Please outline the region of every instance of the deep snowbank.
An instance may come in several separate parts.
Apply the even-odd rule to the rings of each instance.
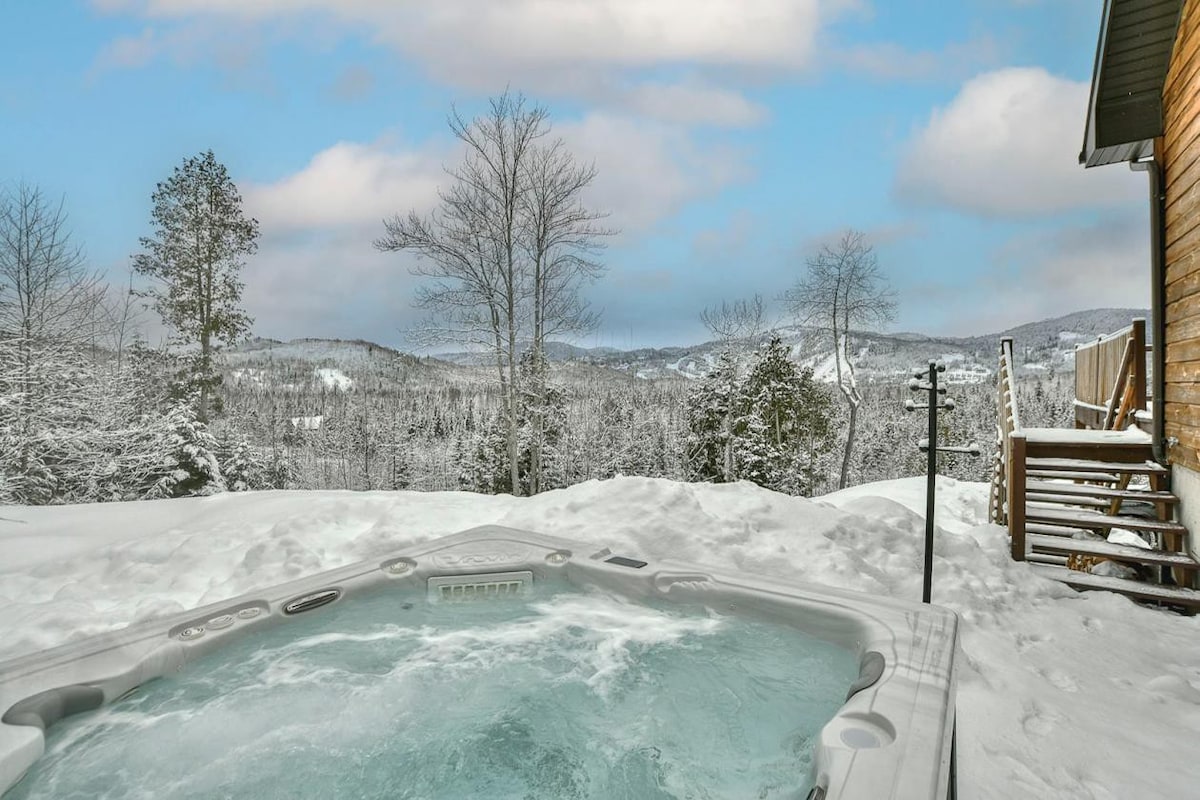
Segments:
[[[0,601],[6,608],[0,658],[10,657],[152,616],[217,601],[253,589],[396,550],[408,544],[486,523],[503,524],[607,545],[617,550],[724,566],[776,576],[913,599],[920,597],[923,536],[924,479],[909,479],[861,486],[814,501],[787,497],[748,484],[696,485],[623,477],[522,499],[455,493],[268,492],[182,500],[49,508],[0,509]],[[1003,530],[986,525],[987,486],[945,480],[940,485],[933,599],[962,615],[964,660],[959,689],[961,797],[1097,798],[1190,796],[1200,781],[1200,763],[1186,755],[1200,738],[1200,620],[1139,607],[1118,596],[1074,593],[1009,560]]]

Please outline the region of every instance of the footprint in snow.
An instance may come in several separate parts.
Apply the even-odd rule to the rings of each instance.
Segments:
[[[1037,669],[1036,672],[1056,688],[1064,692],[1073,693],[1078,691],[1078,684],[1070,674],[1062,670],[1051,668],[1046,669]]]
[[[1044,737],[1050,734],[1056,726],[1059,716],[1035,701],[1027,706],[1025,715],[1021,719],[1022,726],[1026,733],[1032,736]]]

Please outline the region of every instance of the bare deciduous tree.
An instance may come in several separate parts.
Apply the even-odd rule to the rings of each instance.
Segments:
[[[71,242],[63,203],[53,204],[36,188],[22,183],[13,190],[0,192],[0,396],[3,414],[0,418],[0,433],[5,441],[5,471],[13,471],[9,482],[15,499],[40,503],[47,488],[33,488],[46,469],[38,462],[37,443],[44,426],[39,420],[68,406],[76,398],[67,394],[77,386],[72,376],[86,366],[84,352],[94,338],[98,308],[105,290],[98,276],[87,270],[82,250]]]
[[[852,229],[845,232],[836,243],[823,245],[817,254],[807,260],[807,274],[783,295],[798,322],[803,325],[814,325],[830,337],[833,346],[837,385],[847,405],[849,415],[846,438],[839,478],[839,488],[846,488],[856,433],[857,418],[862,399],[856,383],[850,340],[852,330],[880,326],[894,318],[895,298],[879,268],[877,258],[864,233]]]
[[[524,173],[523,212],[524,222],[523,241],[530,264],[532,319],[532,368],[526,370],[526,378],[535,385],[526,387],[525,396],[533,401],[530,410],[530,493],[535,494],[541,490],[546,423],[544,406],[547,398],[545,345],[550,336],[583,333],[594,329],[600,319],[580,294],[580,284],[597,279],[604,269],[594,256],[602,249],[601,238],[615,232],[598,224],[606,215],[584,206],[582,195],[597,175],[594,165],[579,165],[560,139],[534,148]]]
[[[737,300],[731,303],[724,301],[718,306],[706,307],[700,314],[700,320],[713,335],[726,344],[741,339],[754,339],[765,330],[766,318],[762,296],[756,293],[752,298]]]
[[[440,205],[426,218],[414,213],[385,220],[385,235],[374,243],[380,251],[413,251],[420,259],[413,273],[432,280],[418,290],[416,304],[432,315],[414,337],[422,345],[453,343],[481,346],[493,355],[501,390],[511,490],[520,493],[518,426],[518,366],[524,341],[530,341],[535,355],[542,358],[548,335],[586,330],[595,324],[595,316],[577,293],[581,283],[598,275],[602,268],[592,258],[599,248],[598,238],[610,232],[596,225],[601,216],[583,206],[581,195],[595,176],[595,169],[577,164],[560,140],[545,142],[550,129],[546,108],[528,104],[523,96],[507,92],[491,101],[485,114],[468,121],[455,111],[449,119],[450,129],[467,150],[461,164],[447,170],[449,186],[439,191]],[[539,483],[534,476],[530,486],[535,492]]]

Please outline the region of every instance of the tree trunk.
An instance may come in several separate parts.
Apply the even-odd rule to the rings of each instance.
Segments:
[[[521,496],[519,472],[518,429],[517,422],[516,359],[517,337],[515,319],[515,309],[510,301],[508,320],[508,352],[507,356],[508,376],[508,401],[509,411],[507,421],[507,437],[511,490],[512,496]]]
[[[839,490],[847,488],[850,462],[856,435],[856,424],[858,405],[847,394],[847,399],[849,406],[849,416],[846,441],[842,461],[839,480]]]
[[[199,407],[196,412],[198,421],[207,424],[209,420],[208,415],[210,387],[210,368],[211,346],[210,335],[207,330],[203,330],[201,334],[200,386],[200,394]]]

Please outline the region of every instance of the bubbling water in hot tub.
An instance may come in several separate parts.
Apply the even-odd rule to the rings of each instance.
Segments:
[[[42,798],[418,798],[454,800],[471,797],[571,800],[587,798],[803,798],[808,788],[812,740],[840,706],[859,669],[853,653],[785,626],[664,604],[640,604],[601,593],[542,588],[521,597],[468,603],[429,603],[424,596],[388,591],[342,603],[237,641],[109,706],[65,720],[47,731],[47,753],[3,800]]]

